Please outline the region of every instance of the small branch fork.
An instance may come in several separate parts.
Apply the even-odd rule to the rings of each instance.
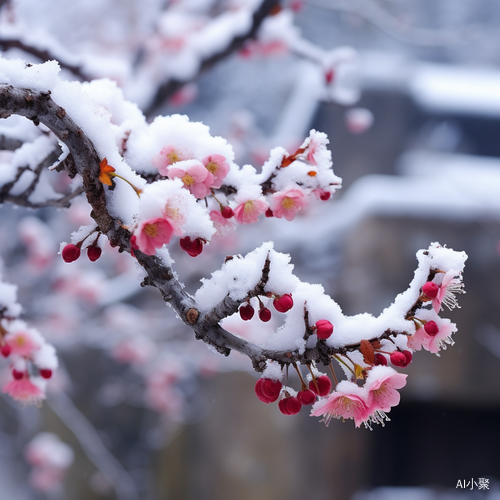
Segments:
[[[249,357],[255,369],[262,372],[265,368],[267,360],[273,360],[283,365],[296,363],[309,364],[315,361],[328,365],[335,355],[347,355],[349,351],[359,350],[360,344],[347,345],[340,348],[333,348],[326,345],[324,341],[318,341],[315,347],[306,349],[300,354],[298,350],[292,351],[275,351],[262,348],[223,329],[219,324],[222,319],[237,312],[240,304],[252,297],[269,295],[265,290],[273,260],[269,253],[264,261],[261,279],[243,300],[234,300],[227,296],[216,307],[205,313],[201,313],[195,299],[185,291],[182,284],[178,281],[171,267],[167,266],[159,257],[146,255],[135,249],[135,256],[147,274],[141,286],[155,286],[160,292],[164,300],[172,306],[180,317],[194,332],[196,338],[202,340],[224,355],[228,355],[233,349]],[[106,234],[112,246],[118,247],[119,252],[131,252],[130,232],[122,226],[121,221],[112,217],[107,208],[107,202],[103,184],[99,181],[100,161],[92,143],[66,112],[52,100],[50,93],[37,92],[6,85],[0,86],[0,117],[5,118],[13,114],[22,115],[36,123],[43,123],[69,148],[72,161],[65,164],[73,173],[78,173],[83,179],[83,190],[92,209],[91,215],[102,233]],[[373,341],[409,333],[387,330]],[[420,297],[409,313],[421,305]],[[308,322],[306,308],[304,321]],[[5,200],[10,201],[6,195]]]

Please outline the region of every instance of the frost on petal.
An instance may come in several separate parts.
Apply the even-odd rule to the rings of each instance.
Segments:
[[[325,399],[315,404],[312,409],[311,416],[323,416],[322,420],[328,426],[332,418],[341,419],[345,419],[352,418],[357,428],[370,417],[370,412],[366,402],[368,398],[368,392],[364,389],[351,382],[343,381],[338,384],[337,389]]]
[[[45,384],[43,380],[35,377],[33,378],[23,378],[19,380],[12,380],[3,387],[2,392],[10,395],[13,399],[31,404],[36,404],[41,402],[45,397],[45,392],[44,390]]]

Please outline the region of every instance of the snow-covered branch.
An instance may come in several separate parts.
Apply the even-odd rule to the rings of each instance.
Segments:
[[[279,399],[282,413],[295,414],[304,405],[314,404],[312,415],[323,415],[327,423],[333,417],[354,419],[356,424],[385,423],[385,413],[400,400],[396,389],[403,387],[406,378],[387,365],[407,367],[414,351],[424,348],[435,353],[453,343],[454,324],[438,315],[443,303],[451,309],[458,305],[454,294],[463,292],[461,276],[467,255],[434,244],[417,254],[419,265],[410,286],[377,318],[365,313],[348,318],[321,286],[301,282],[292,272],[289,256],[276,252],[269,242],[244,256],[228,256],[221,268],[205,280],[194,296],[187,293],[174,270],[167,246],[178,237],[181,249],[195,259],[217,233],[220,237],[242,225],[256,223],[263,216],[291,221],[314,197],[326,202],[342,182],[334,173],[326,135],[313,130],[293,154],[280,147],[274,149],[260,171],[248,165],[241,168],[234,163],[232,147],[219,137],[211,137],[207,127],[181,116],[158,117],[149,125],[140,111],[108,80],[85,84],[60,81],[55,63],[26,67],[21,61],[2,61],[0,68],[0,117],[8,118],[16,114],[49,128],[72,159],[51,168],[69,168],[81,178],[94,223],[80,228],[62,248],[62,257],[67,263],[77,260],[84,248],[92,262],[100,258],[102,241],[107,238],[120,252],[130,253],[144,269],[142,285],[156,287],[195,336],[226,356],[233,349],[249,357],[255,369],[264,375],[256,384],[257,397],[267,403]],[[239,312],[241,320],[268,323],[277,312],[284,323],[270,332],[266,341],[256,343],[230,332],[223,321]],[[292,366],[302,380],[300,392],[281,384],[281,377]],[[37,135],[28,148],[30,158],[47,149],[48,144]],[[333,391],[330,378],[318,370],[320,363],[329,367],[336,386]],[[339,382],[331,362],[339,363],[347,378]],[[308,370],[308,387],[301,373],[301,366]],[[391,396],[386,398],[380,396],[381,387]],[[103,90],[110,100],[102,102]]]

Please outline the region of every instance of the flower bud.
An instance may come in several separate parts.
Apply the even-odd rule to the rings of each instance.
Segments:
[[[423,285],[422,290],[422,291],[428,298],[433,299],[437,297],[439,290],[439,286],[435,283],[432,281],[428,281]]]
[[[9,344],[5,344],[1,347],[0,351],[3,357],[8,357],[11,353],[12,349],[10,345]]]
[[[396,366],[400,367],[404,366],[406,362],[406,358],[405,354],[402,353],[404,352],[396,351],[392,353],[391,352],[390,359],[391,363]]]
[[[378,365],[387,366],[387,359],[384,355],[380,353],[376,353],[375,356],[375,365]]]
[[[265,216],[268,218],[274,217],[273,211],[269,208],[268,208],[265,213]]]
[[[306,389],[301,391],[297,393],[297,398],[301,404],[305,406],[313,404],[316,400],[316,396],[314,392],[308,389]]]
[[[439,333],[439,327],[438,327],[436,322],[434,321],[428,321],[424,326],[425,331],[428,335],[433,337]]]
[[[67,244],[63,249],[61,254],[63,259],[66,263],[70,263],[75,261],[80,257],[81,251],[79,247],[75,245],[71,244]]]
[[[412,355],[411,351],[407,350],[403,351],[403,353],[405,357],[405,362],[402,366],[402,367],[406,367],[407,366],[411,363],[413,355]]]
[[[322,397],[327,395],[331,391],[332,384],[329,378],[325,375],[321,375],[321,376],[316,378],[316,385],[313,379],[309,383],[309,389],[316,394]],[[316,387],[317,384],[317,389]]]
[[[180,239],[180,245],[182,249],[188,253],[191,257],[195,257],[201,254],[203,250],[203,242],[199,237],[193,240],[189,237],[185,237]]]
[[[221,214],[224,218],[228,219],[233,217],[234,215],[234,211],[228,206],[224,206],[221,210]]]
[[[268,399],[269,397],[270,402],[274,402],[278,398],[281,391],[282,385],[281,381],[277,380],[267,379],[269,378],[263,378],[262,388],[262,392]]]
[[[253,316],[255,311],[253,307],[249,304],[247,304],[240,307],[239,311],[241,319],[245,320],[246,321],[252,319]]]
[[[271,318],[271,311],[267,308],[263,307],[259,312],[259,318],[264,322],[268,322]]]
[[[39,372],[41,377],[46,379],[50,379],[52,376],[52,370],[48,369],[40,369]]]
[[[331,322],[327,320],[320,320],[315,323],[316,329],[316,334],[319,339],[325,340],[329,338],[333,332],[333,328],[334,328]]]
[[[101,255],[102,251],[100,247],[96,246],[89,246],[87,249],[87,255],[89,259],[92,262],[96,262],[94,261],[98,260]]]
[[[278,404],[280,411],[285,415],[294,415],[300,412],[302,406],[300,402],[297,397],[289,396],[291,397],[286,397],[281,400]]]
[[[274,299],[273,304],[275,308],[278,312],[285,313],[293,307],[293,300],[291,295],[289,294],[285,294],[279,298]]]
[[[260,378],[256,383],[254,389],[255,393],[259,399],[260,400],[266,403],[270,403],[271,401],[270,397],[265,396],[262,390],[262,386],[264,381],[264,379]]]
[[[13,378],[17,380],[19,380],[23,378],[24,374],[25,373],[14,369],[12,371]]]

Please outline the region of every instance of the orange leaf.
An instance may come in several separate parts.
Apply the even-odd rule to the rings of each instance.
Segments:
[[[360,345],[360,352],[362,353],[364,361],[366,363],[370,365],[374,365],[375,363],[374,349],[371,343],[367,340],[361,340]]]

